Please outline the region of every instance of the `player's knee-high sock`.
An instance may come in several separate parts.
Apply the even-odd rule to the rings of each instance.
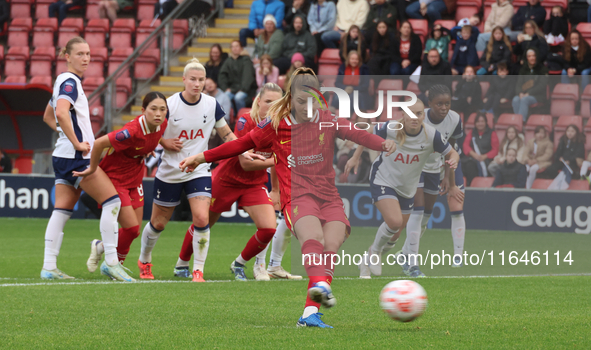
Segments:
[[[454,246],[454,254],[462,254],[464,249],[465,229],[465,220],[464,216],[463,211],[456,211],[451,213],[451,227],[452,235]]]
[[[275,228],[260,228],[249,240],[246,245],[242,252],[235,261],[243,265],[267,247],[268,244],[272,239],[275,233]]]
[[[152,259],[151,253],[162,231],[156,229],[149,221],[144,228],[141,239],[141,251],[139,260],[143,263],[151,263]]]
[[[210,240],[210,233],[209,224],[204,227],[195,227],[193,224],[193,238],[192,242],[194,254],[193,270],[200,270],[202,273],[204,270],[204,266],[208,251]]]
[[[425,210],[423,216],[421,224],[421,233],[420,237],[422,238],[423,234],[425,233],[430,219],[432,214],[432,210]]]
[[[381,252],[382,256],[385,256],[389,251],[393,249],[396,244],[398,240],[398,239],[393,241],[391,240],[389,240],[384,247]]]
[[[119,236],[117,250],[118,258],[120,262],[125,261],[130,249],[132,243],[139,235],[139,231],[140,227],[141,226],[137,225],[129,228],[119,228]]]
[[[330,285],[334,276],[334,273],[335,265],[334,265],[337,254],[336,252],[330,251],[324,251],[323,253],[325,261],[325,266],[326,282]]]
[[[303,258],[304,267],[309,278],[308,290],[316,283],[326,280],[325,271],[325,267],[323,257],[324,248],[323,244],[316,240],[307,240],[302,245],[301,250]],[[313,301],[307,296],[305,307],[315,307],[317,311],[320,305],[320,304]]]
[[[384,221],[378,229],[375,239],[371,247],[372,252],[380,255],[382,251],[387,242],[393,237],[397,230],[392,230]]]
[[[291,232],[288,228],[284,217],[277,227],[275,235],[272,244],[269,267],[281,266],[281,262],[286,250],[290,240],[291,236]]]
[[[63,230],[67,221],[68,221],[72,214],[72,210],[56,208],[53,211],[47,226],[45,236],[45,245],[43,269],[48,270],[55,270],[57,267],[57,257],[59,254],[63,237]]]
[[[411,213],[408,221],[406,227],[406,237],[404,245],[402,249],[403,254],[409,254],[409,245],[410,241],[409,236],[409,227],[413,226],[414,227],[421,227],[422,221],[424,214],[424,207],[415,207]]]
[[[190,225],[186,233],[179,256],[179,258],[177,262],[176,267],[180,267],[189,266],[189,262],[193,253],[193,225]]]
[[[271,244],[267,244],[267,246],[260,252],[256,255],[255,262],[256,265],[262,264],[264,267],[266,264],[266,257],[268,249],[270,245]]]
[[[121,201],[118,195],[115,195],[102,203],[102,208],[103,208],[100,220],[100,227],[101,235],[105,252],[105,260],[108,265],[113,266],[118,264],[117,250],[118,236],[118,225],[117,220],[121,205]]]
[[[416,214],[415,220],[409,220],[407,224],[406,229],[407,234],[406,243],[407,249],[406,254],[410,254],[412,256],[408,256],[408,264],[411,266],[417,266],[417,255],[419,251],[419,246],[420,240],[422,219],[424,212],[424,207],[419,207],[414,209],[411,216]]]

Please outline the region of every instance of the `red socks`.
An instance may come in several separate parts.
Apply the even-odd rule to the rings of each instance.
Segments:
[[[140,227],[139,225],[133,227],[127,228],[120,228],[118,231],[118,243],[117,247],[118,261],[123,262],[128,254],[132,243],[139,235],[139,231]]]
[[[302,251],[304,267],[309,278],[308,290],[316,283],[322,281],[326,281],[324,259],[323,255],[324,249],[323,244],[316,240],[307,240],[302,244],[301,251]],[[320,304],[313,301],[307,296],[305,307],[312,306],[319,308]]]
[[[266,248],[268,244],[272,239],[276,231],[276,228],[261,228],[252,236],[246,245],[241,254],[242,258],[247,261],[251,260],[254,257]]]
[[[334,275],[333,255],[334,256],[338,254],[336,252],[328,251],[324,251],[324,256],[326,265],[325,267],[326,281],[330,286]]]
[[[179,256],[180,259],[184,261],[190,261],[193,253],[193,247],[192,243],[193,239],[193,224],[192,226],[191,224],[186,233]]]

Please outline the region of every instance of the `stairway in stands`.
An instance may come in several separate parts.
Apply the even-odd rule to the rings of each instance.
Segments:
[[[225,52],[229,53],[230,48],[230,44],[234,39],[238,39],[240,29],[248,27],[248,17],[253,0],[234,0],[234,8],[230,9],[225,9],[225,18],[221,19],[219,18],[215,19],[215,26],[207,28],[207,37],[194,38],[192,43],[185,53],[173,58],[169,76],[160,76],[159,81],[151,85],[149,90],[162,92],[167,97],[183,90],[182,76],[184,67],[187,61],[194,57],[198,58],[201,63],[205,64],[209,58],[209,51],[212,45],[216,43],[220,44]],[[131,107],[131,113],[127,115],[123,115],[115,120],[113,126],[115,130],[122,127],[126,123],[134,118],[141,113],[141,104],[144,94],[140,94],[142,95],[136,99],[136,103]],[[248,43],[251,47],[255,42],[251,39],[248,39]],[[147,89],[144,93],[148,93]]]

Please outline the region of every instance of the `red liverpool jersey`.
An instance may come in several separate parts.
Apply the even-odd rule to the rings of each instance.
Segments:
[[[168,122],[166,119],[163,124],[158,127],[155,132],[150,132],[144,115],[136,117],[133,121],[126,124],[124,128],[107,134],[112,147],[108,150],[107,154],[100,163],[100,167],[105,171],[113,183],[115,187],[122,188],[136,188],[142,184],[143,175],[144,157],[155,150],[166,128]]]
[[[268,182],[267,170],[245,171],[240,164],[238,156],[228,159],[222,160],[218,166],[213,171],[213,179],[218,180],[225,184],[225,185],[239,187],[251,187],[255,185],[264,185]],[[236,125],[234,134],[238,137],[242,137],[258,125],[251,118],[249,113],[248,113],[241,116],[237,122]],[[254,148],[255,153],[260,154],[268,158],[272,156],[273,152],[270,147],[264,148]]]

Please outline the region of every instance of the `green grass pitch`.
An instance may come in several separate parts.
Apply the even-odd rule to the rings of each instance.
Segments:
[[[356,279],[356,267],[337,267],[337,274],[351,277],[336,277],[332,287],[339,304],[331,310],[324,310],[323,320],[335,329],[302,329],[294,327],[303,307],[307,281],[236,282],[231,280],[229,264],[239,253],[255,228],[249,225],[219,224],[212,229],[210,250],[205,270],[205,278],[216,282],[199,284],[174,279],[172,272],[188,223],[169,223],[153,253],[155,282],[129,284],[112,282],[97,272],[90,274],[85,267],[90,240],[99,237],[97,220],[71,220],[67,225],[58,267],[78,280],[74,282],[44,282],[38,279],[42,264],[46,220],[1,218],[0,226],[0,349],[174,349],[207,348],[229,349],[242,348],[334,348],[475,349],[522,348],[537,349],[562,348],[591,349],[591,299],[589,289],[591,282],[591,244],[589,235],[477,231],[469,231],[466,236],[466,250],[481,255],[484,249],[493,250],[495,259],[491,267],[489,255],[483,264],[455,269],[446,266],[424,267],[423,272],[434,277],[418,280],[428,293],[429,304],[424,316],[409,324],[391,321],[379,308],[378,293],[388,281],[403,277],[398,266],[384,266],[384,273],[391,276],[366,280]],[[510,265],[508,259],[509,251],[549,251],[551,260],[555,251],[571,252],[573,264],[551,262],[550,266]],[[428,230],[421,243],[421,252],[450,252],[452,248],[449,230]],[[376,228],[353,228],[353,234],[343,248],[351,253],[363,251],[371,242]],[[126,264],[137,278],[138,272],[139,240],[135,240]],[[289,269],[292,252],[295,262],[299,245],[293,243],[284,260],[284,266]],[[501,266],[498,252],[506,251],[505,266]],[[520,275],[516,277],[483,277],[481,276]],[[449,278],[443,276],[465,276],[474,278]],[[251,264],[246,275],[252,277]]]

